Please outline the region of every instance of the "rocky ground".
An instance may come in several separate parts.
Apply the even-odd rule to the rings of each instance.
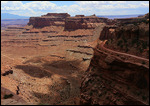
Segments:
[[[1,90],[2,104],[6,105],[7,104],[52,104],[50,105],[59,104],[65,104],[76,105],[80,103],[80,90],[81,78],[84,74],[85,70],[88,68],[90,61],[92,57],[93,51],[91,47],[87,46],[87,44],[94,41],[98,39],[98,35],[102,29],[103,26],[98,28],[101,30],[85,29],[80,29],[73,31],[63,31],[63,27],[58,27],[54,26],[48,27],[41,29],[30,28],[30,26],[27,26],[22,29],[14,28],[10,28],[6,30],[2,33],[1,48],[1,56],[2,60],[1,65],[2,66],[1,71],[1,85],[3,89]],[[4,95],[5,96],[11,94],[15,95],[10,99],[4,99]],[[3,74],[10,70],[12,67],[13,74],[9,73],[8,75],[3,76]],[[10,92],[6,92],[7,88]]]
[[[118,49],[116,50],[112,47],[119,42],[117,38],[121,37],[125,44],[131,43],[123,39],[123,35],[127,39],[137,36],[136,32],[140,32],[140,34],[146,35],[145,39],[149,47],[149,42],[147,32],[149,32],[148,25],[139,26],[139,29],[133,28],[137,26],[130,23],[136,23],[148,17],[149,19],[149,14],[147,14],[143,17],[139,18],[123,19],[110,20],[105,18],[99,18],[95,16],[88,16],[78,15],[72,18],[68,13],[59,14],[47,13],[49,14],[39,17],[31,17],[28,24],[24,27],[19,27],[15,26],[9,27],[1,32],[1,83],[1,99],[2,105],[30,104],[31,105],[77,105],[81,104],[86,105],[132,105],[149,104],[149,60],[147,59],[150,55],[143,54],[144,56],[137,55],[130,50],[133,53],[128,52],[124,52],[124,49]],[[143,36],[139,39],[143,41]],[[127,26],[133,26],[128,29]],[[137,45],[131,45],[136,48]],[[145,43],[141,43],[140,47]],[[140,28],[146,30],[139,30]],[[132,32],[129,35],[128,32]],[[145,49],[146,51],[145,45],[143,45]],[[126,31],[127,28],[129,31]]]

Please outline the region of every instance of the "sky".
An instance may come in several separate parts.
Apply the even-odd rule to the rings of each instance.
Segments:
[[[149,1],[1,1],[1,13],[8,13],[23,16],[39,16],[44,15],[48,13],[68,13],[72,16],[79,15],[83,14],[87,16],[90,15],[96,14],[97,15],[127,15],[140,14],[144,14],[149,13]]]

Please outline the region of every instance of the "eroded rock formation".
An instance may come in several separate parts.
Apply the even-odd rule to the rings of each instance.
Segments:
[[[94,55],[90,63],[90,65],[86,72],[86,74],[83,78],[81,85],[81,99],[80,101],[82,105],[148,105],[149,103],[149,61],[146,54],[142,54],[145,56],[144,58],[133,56],[138,54],[129,52],[129,54],[126,53],[122,54],[123,50],[124,50],[124,46],[129,49],[131,49],[127,51],[131,51],[135,50],[133,48],[141,49],[141,47],[147,49],[148,46],[149,48],[149,14],[147,14],[139,18],[137,18],[119,19],[114,21],[116,25],[112,27],[113,26],[108,25],[104,27],[100,34],[99,40],[97,45],[94,49]],[[118,46],[122,47],[120,48],[122,49],[116,49],[114,48]],[[115,51],[120,50],[120,53]],[[106,43],[105,45],[105,41],[107,41]],[[132,54],[134,55],[130,55],[130,53]]]
[[[62,25],[63,27],[64,23],[61,22],[64,22],[65,18],[69,17],[71,16],[67,13],[48,13],[47,15],[43,15],[40,17],[30,17],[28,25],[33,25],[34,28],[41,28],[47,26],[55,26]],[[61,23],[62,24],[57,24],[57,23]]]
[[[100,47],[98,45],[97,47],[94,51],[94,55],[91,61],[90,66],[86,72],[86,74],[81,85],[81,104],[86,105],[86,104],[97,105],[137,105],[141,104],[141,105],[150,103],[149,102],[149,68],[139,65],[134,64],[129,62],[126,62],[122,60],[117,58],[117,57],[110,54],[106,53],[103,51],[98,51],[96,50]]]

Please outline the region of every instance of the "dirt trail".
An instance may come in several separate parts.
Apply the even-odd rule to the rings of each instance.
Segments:
[[[104,47],[105,44],[107,40],[106,39],[103,43],[102,41],[102,44],[100,44],[102,48],[108,51],[113,52],[118,54],[132,57],[146,61],[150,62],[149,61],[149,59],[144,58],[133,55],[125,53],[115,51]]]

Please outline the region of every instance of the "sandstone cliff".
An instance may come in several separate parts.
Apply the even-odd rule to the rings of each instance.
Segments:
[[[80,15],[76,15],[76,17],[70,17],[66,18],[65,23],[65,28],[63,29],[67,30],[71,30],[82,29],[93,29],[97,27],[98,25],[97,24],[103,23],[107,23],[108,19],[106,18],[101,18],[94,16],[88,16]]]
[[[105,46],[114,50],[124,52],[131,54],[137,55],[141,57],[148,58],[149,58],[149,19],[144,17],[147,17],[147,15],[144,15],[142,19],[143,20],[138,20],[136,23],[134,19],[131,23],[131,20],[130,23],[122,24],[122,23],[117,25],[117,26],[111,34],[107,31],[102,32],[100,36],[100,39],[103,40],[105,39],[101,39],[108,36],[112,39],[106,39],[109,41],[107,41]],[[103,29],[106,30],[106,28]],[[110,36],[114,35],[113,36],[113,37]]]
[[[101,32],[97,46],[92,50],[94,50],[94,54],[89,67],[86,72],[86,74],[83,78],[81,85],[81,96],[80,103],[83,105],[148,105],[149,103],[149,60],[145,58],[149,58],[148,52],[149,52],[149,19],[149,14],[147,14],[139,18],[119,19],[114,21],[116,25],[106,25]],[[142,53],[144,58],[133,56],[134,55],[138,55],[137,51],[141,50],[145,49]],[[125,54],[121,53],[121,52],[126,52]],[[147,54],[143,54],[145,52],[147,52]],[[105,41],[107,41],[106,43],[105,45]],[[120,52],[116,52],[116,51],[120,51]],[[132,56],[129,54],[134,54],[132,55]],[[125,50],[127,49],[128,51]]]
[[[105,26],[100,34],[99,40],[100,38],[100,40],[104,40],[113,39],[115,36],[114,32],[116,28],[116,26],[112,26],[108,25],[106,26]]]
[[[90,66],[86,72],[86,74],[81,85],[81,104],[102,105],[131,105],[148,104],[149,102],[149,68],[128,62],[126,62],[110,54],[108,54],[103,51],[97,51],[95,48],[94,53],[94,55],[91,61]],[[97,46],[98,50],[99,46]]]
[[[70,15],[66,13],[48,13],[47,15],[43,15],[40,17],[30,17],[28,25],[33,25],[34,28],[42,28],[46,26],[53,26],[51,25],[56,26],[58,25],[54,22],[60,22],[61,23],[65,21],[65,18],[70,17]],[[60,26],[64,26],[64,24],[59,24]]]

